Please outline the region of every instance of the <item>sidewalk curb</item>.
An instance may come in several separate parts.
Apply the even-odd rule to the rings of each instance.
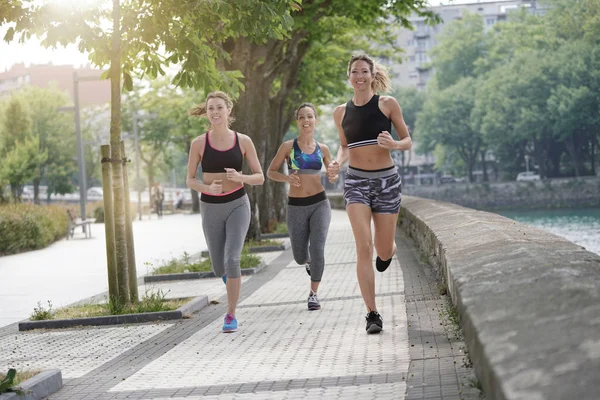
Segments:
[[[287,238],[289,237],[289,233],[266,233],[260,235],[261,240],[264,239],[270,239]]]
[[[164,274],[152,275],[144,276],[144,283],[151,283],[165,281],[187,280],[196,279],[214,278],[215,276],[214,272],[192,272],[182,273]],[[267,266],[261,259],[261,262],[258,266],[253,268],[241,269],[241,275],[252,275],[257,273],[261,270]]]
[[[39,400],[57,392],[63,387],[62,374],[59,369],[54,369],[43,371],[22,383],[18,386],[24,393],[22,396],[15,393],[8,393],[0,394],[0,400],[7,400],[11,399],[18,400]]]
[[[18,331],[24,331],[36,329],[52,329],[69,328],[79,326],[99,326],[149,322],[181,319],[195,312],[200,310],[208,305],[208,296],[204,295],[197,297],[173,311],[153,312],[146,313],[117,315],[72,319],[37,321],[29,321],[19,322],[18,327]]]
[[[251,253],[273,252],[276,251],[284,251],[291,247],[290,241],[284,241],[281,245],[263,246],[256,247],[252,247],[248,248],[248,252]],[[205,250],[200,253],[201,258],[210,256],[208,250]]]
[[[290,248],[291,244],[288,240],[282,244],[278,246],[269,246],[253,247],[248,249],[249,252],[252,253],[273,252],[274,251],[284,251]]]

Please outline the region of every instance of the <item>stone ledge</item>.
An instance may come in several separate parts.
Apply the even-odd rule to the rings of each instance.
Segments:
[[[275,251],[284,251],[288,249],[291,245],[290,241],[286,241],[281,244],[282,245],[264,246],[252,247],[248,248],[248,252],[251,253],[274,252]],[[210,256],[208,250],[205,250],[200,253],[200,256],[205,258]]]
[[[59,369],[43,371],[18,385],[24,394],[20,395],[13,393],[8,393],[0,394],[0,400],[38,400],[46,398],[60,390],[63,386],[62,375]]]
[[[79,326],[97,326],[112,325],[161,321],[181,319],[188,316],[193,313],[200,310],[208,305],[208,296],[203,295],[197,297],[176,309],[172,311],[154,312],[93,317],[57,320],[29,321],[19,322],[18,327],[19,331],[24,331],[36,329],[52,329],[69,328]]]
[[[180,280],[197,279],[214,278],[217,276],[211,271],[209,272],[194,272],[180,273],[164,274],[152,275],[144,276],[144,283],[158,282],[163,281],[171,281]],[[257,273],[261,270],[267,266],[262,259],[260,263],[257,267],[241,269],[241,275],[252,275]]]
[[[498,215],[446,203],[406,196],[403,200],[399,224],[416,242],[441,279],[445,280],[454,304],[458,310],[468,349],[487,399],[597,399],[600,361],[600,257],[567,240]]]
[[[263,240],[274,239],[283,238],[287,238],[289,237],[289,233],[261,233],[260,237],[262,241]]]

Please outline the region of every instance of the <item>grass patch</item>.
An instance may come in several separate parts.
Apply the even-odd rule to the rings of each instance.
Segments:
[[[188,254],[184,252],[184,256],[180,259],[173,259],[156,268],[152,273],[154,275],[193,272],[212,272],[212,265],[209,257],[197,262],[192,262]],[[259,266],[261,262],[261,258],[254,254],[248,252],[246,247],[242,252],[240,263],[241,269],[250,269]]]
[[[278,223],[275,227],[272,233],[281,234],[287,234],[288,232],[288,230],[287,223]]]
[[[16,375],[11,384],[12,384],[11,388],[13,388],[33,377],[41,372],[41,370],[27,370],[25,371],[21,371],[16,373]],[[6,374],[2,373],[0,373],[0,381],[2,381],[6,378]]]
[[[152,312],[170,311],[175,310],[184,304],[191,300],[191,298],[177,299],[166,299],[166,294],[159,290],[156,292],[148,292],[142,297],[138,303],[121,306],[117,306],[112,302],[101,304],[87,304],[69,307],[64,307],[53,311],[52,309],[46,310],[42,307],[43,312],[39,311],[40,304],[38,303],[37,313],[34,319],[33,313],[30,320],[72,319],[102,316],[145,313]]]

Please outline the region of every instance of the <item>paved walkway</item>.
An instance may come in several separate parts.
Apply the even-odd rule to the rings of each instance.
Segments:
[[[352,234],[345,212],[334,210],[326,250],[327,265],[319,292],[322,304],[322,310],[309,312],[306,305],[310,280],[304,269],[293,261],[290,251],[262,254],[269,266],[257,274],[243,279],[242,297],[238,308],[239,332],[223,335],[220,330],[225,309],[225,288],[219,278],[154,284],[154,288],[169,290],[170,297],[206,294],[213,303],[189,319],[176,322],[95,328],[16,332],[13,326],[0,330],[0,367],[58,368],[62,370],[65,386],[52,400],[81,399],[310,399],[477,399],[477,391],[467,385],[473,370],[464,367],[460,338],[446,335],[442,300],[409,240],[399,235],[399,252],[387,272],[375,275],[378,307],[384,319],[384,331],[378,335],[365,334],[364,307],[355,275],[355,254]]]

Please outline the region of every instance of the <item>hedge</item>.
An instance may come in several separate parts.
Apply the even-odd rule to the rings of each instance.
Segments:
[[[69,221],[65,208],[60,206],[44,206],[29,204],[15,203],[17,204],[0,205],[0,255],[5,255],[43,248],[47,246],[55,241],[65,237],[68,229]]]

